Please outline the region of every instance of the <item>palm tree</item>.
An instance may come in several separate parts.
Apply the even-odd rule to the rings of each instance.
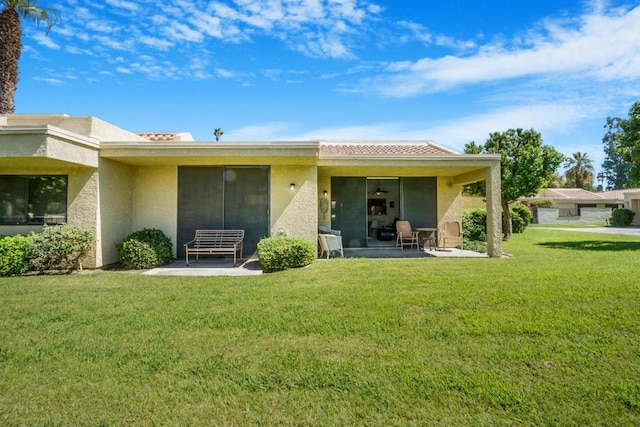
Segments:
[[[15,95],[18,79],[18,64],[22,49],[22,37],[21,18],[35,21],[37,25],[44,21],[47,26],[46,31],[47,35],[53,25],[58,22],[58,15],[51,9],[37,7],[38,0],[0,0],[0,35],[0,114],[12,114],[15,110]]]
[[[216,141],[219,141],[220,136],[224,134],[224,131],[220,128],[216,128],[214,131],[214,135],[216,139]]]
[[[586,153],[577,152],[573,154],[573,158],[568,158],[565,163],[564,166],[568,168],[565,173],[567,181],[567,185],[577,188],[592,188],[594,172],[593,162]]]

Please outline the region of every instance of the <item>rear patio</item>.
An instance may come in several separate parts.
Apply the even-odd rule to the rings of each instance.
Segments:
[[[142,275],[175,276],[255,276],[263,273],[256,254],[251,257],[241,260],[234,266],[232,259],[228,257],[204,258],[185,266],[184,260],[176,260],[169,264],[146,271]],[[365,248],[345,249],[345,258],[396,259],[429,258],[488,258],[487,254],[453,248],[433,250],[402,250],[398,248],[387,247],[383,248]],[[328,260],[320,258],[315,262],[331,262],[337,257],[333,257]]]

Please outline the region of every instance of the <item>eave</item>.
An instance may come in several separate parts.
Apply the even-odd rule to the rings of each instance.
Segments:
[[[313,165],[317,163],[318,142],[310,141],[300,142],[134,142],[101,142],[100,157],[132,165],[206,165],[227,164],[231,162],[235,164],[290,164]]]

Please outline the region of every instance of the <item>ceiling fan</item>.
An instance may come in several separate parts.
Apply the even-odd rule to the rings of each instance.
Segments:
[[[385,190],[382,190],[378,183],[376,190],[370,192],[371,195],[380,196],[383,194],[385,194],[389,192]]]

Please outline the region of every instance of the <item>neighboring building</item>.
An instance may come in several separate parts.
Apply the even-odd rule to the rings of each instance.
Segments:
[[[461,220],[461,185],[482,180],[487,182],[488,250],[490,256],[501,256],[500,193],[500,156],[457,154],[432,142],[400,141],[205,142],[195,142],[189,133],[133,133],[93,117],[74,117],[63,115],[0,115],[0,235],[24,234],[38,230],[45,224],[68,223],[95,228],[97,236],[93,265],[100,266],[119,261],[115,246],[130,232],[144,228],[162,229],[174,241],[176,257],[183,257],[183,243],[191,239],[196,228],[241,228],[246,230],[245,250],[251,252],[262,237],[283,233],[317,240],[317,230],[320,225],[341,229],[345,247],[368,247],[372,222],[391,222],[395,218],[409,219],[414,227],[435,227],[449,220]]]
[[[640,189],[636,188],[634,189],[629,189],[619,190],[622,194],[624,202],[624,207],[631,210],[635,213],[633,220],[632,225],[639,226],[640,224]]]
[[[612,210],[630,206],[630,202],[625,202],[626,194],[636,194],[640,199],[640,189],[629,189],[601,192],[592,192],[577,188],[543,188],[535,197],[526,197],[519,199],[530,207],[537,200],[552,200],[554,205],[551,209],[534,209],[534,221],[540,224],[575,222],[605,222],[609,220]]]

